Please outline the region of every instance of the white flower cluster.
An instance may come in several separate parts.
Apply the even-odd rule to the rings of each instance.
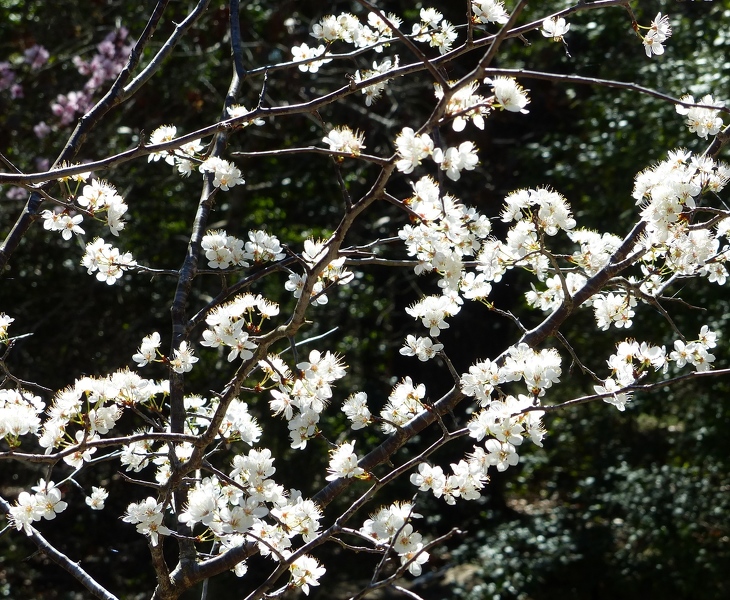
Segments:
[[[93,510],[103,510],[105,502],[108,497],[108,493],[106,489],[102,487],[92,486],[92,491],[91,495],[86,497],[84,502]]]
[[[283,251],[281,244],[277,237],[269,234],[263,230],[249,230],[248,235],[249,239],[245,244],[243,256],[245,260],[250,260],[254,263],[257,264],[282,260],[286,255]]]
[[[178,173],[186,177],[192,172],[196,163],[200,162],[199,157],[204,148],[200,140],[193,140],[182,145],[175,149],[152,153],[148,157],[148,162],[157,162],[162,158],[168,164],[175,167]],[[155,145],[173,141],[177,134],[177,128],[172,125],[163,125],[154,130],[150,136],[150,144]]]
[[[428,561],[429,555],[425,550],[421,534],[415,531],[410,521],[423,515],[414,512],[414,506],[408,502],[397,502],[387,507],[383,507],[365,521],[360,529],[360,533],[373,540],[376,545],[390,548],[399,556],[402,567],[406,565],[409,572],[416,577],[422,573],[422,565]]]
[[[685,275],[703,275],[722,284],[727,279],[727,270],[722,263],[728,259],[728,247],[720,249],[719,236],[727,236],[727,227],[721,222],[716,230],[690,227],[690,220],[682,216],[696,207],[696,199],[704,192],[718,193],[725,187],[730,179],[730,165],[716,161],[707,156],[693,156],[691,152],[680,149],[670,152],[667,159],[637,175],[632,196],[641,207],[641,217],[647,223],[646,234],[642,244],[647,253],[643,260],[651,273],[660,273],[669,270],[670,274]],[[661,291],[663,285],[660,278],[655,277],[646,293]]]
[[[246,116],[252,112],[243,105],[237,104],[233,104],[226,109],[228,114],[230,118],[234,118],[238,119]],[[253,118],[255,119],[245,120],[242,122],[242,126],[246,127],[252,124],[258,126],[264,125],[265,121],[260,118]]]
[[[715,135],[720,132],[723,126],[723,121],[717,108],[694,107],[687,107],[677,104],[675,107],[678,114],[686,116],[686,124],[690,132],[703,139],[707,139],[708,135]],[[702,104],[708,106],[723,107],[724,103],[713,98],[710,94],[704,96],[696,102],[691,94],[680,97],[681,102]]]
[[[642,295],[657,296],[679,277],[703,275],[713,282],[724,284],[729,275],[725,264],[730,256],[730,246],[721,244],[721,238],[727,239],[730,228],[730,219],[722,220],[711,227],[698,227],[689,216],[696,207],[699,196],[704,193],[717,193],[725,187],[730,179],[730,166],[706,156],[694,156],[688,151],[679,149],[670,152],[667,159],[637,175],[632,196],[641,208],[641,216],[646,225],[646,231],[633,251],[640,258],[641,278],[628,277],[629,286],[635,286],[637,294],[629,288],[598,293],[582,305],[593,308],[598,327],[605,331],[612,325],[626,328],[631,327],[638,301],[642,300]],[[493,271],[506,256],[532,257],[531,266],[546,285],[546,290],[533,289],[525,294],[529,305],[547,311],[553,311],[563,302],[566,288],[571,296],[583,287],[587,279],[605,267],[622,242],[617,236],[582,230],[568,231],[569,237],[581,247],[571,255],[571,263],[582,270],[546,276],[549,266],[540,250],[533,214],[523,211],[525,192],[517,192],[508,198],[502,220],[523,219],[507,234],[507,244],[500,249],[502,258],[496,257],[497,266],[491,264],[487,271]],[[542,230],[549,234],[575,226],[568,208],[563,202],[557,202],[543,214],[551,214],[549,220],[537,215]]]
[[[177,349],[174,350],[173,356],[169,361],[170,366],[173,371],[180,374],[189,372],[192,370],[193,366],[199,359],[193,355],[193,350],[189,346],[187,341],[182,341]]]
[[[35,434],[40,426],[40,419],[39,415],[44,411],[45,405],[41,398],[25,390],[11,389],[0,389],[0,440],[8,438],[11,445],[21,436],[30,433]]]
[[[483,130],[485,124],[484,119],[491,111],[491,103],[487,98],[476,93],[479,86],[478,82],[474,81],[469,84],[459,89],[449,98],[445,110],[447,116],[453,116],[452,129],[457,132],[463,131],[467,123],[471,121],[478,129]],[[440,100],[445,96],[442,87],[438,84],[434,85],[436,98]]]
[[[481,129],[484,125],[484,116],[488,115],[492,108],[498,108],[512,112],[528,112],[525,107],[529,102],[527,93],[513,78],[501,76],[483,80],[492,87],[493,96],[486,98],[476,93],[478,85],[475,81],[458,91],[451,97],[446,107],[446,115],[454,117],[453,128],[456,132],[463,130],[467,121],[471,120]],[[396,150],[399,160],[395,163],[398,170],[407,174],[412,172],[425,158],[432,157],[451,180],[458,180],[462,170],[473,170],[478,162],[477,149],[471,141],[464,142],[457,147],[452,147],[445,150],[435,148],[431,137],[427,133],[417,134],[411,127],[404,127],[395,139]],[[443,98],[444,94],[443,90],[437,86],[435,90],[437,98]]]
[[[421,319],[422,324],[429,329],[429,336],[436,337],[439,335],[441,330],[449,328],[449,324],[445,321],[446,317],[452,316],[456,314],[460,311],[461,306],[449,296],[443,295],[441,296],[428,296],[417,302],[411,306],[406,308],[406,313],[417,319]]]
[[[425,362],[436,356],[443,348],[443,344],[439,343],[433,343],[432,339],[427,337],[408,335],[406,339],[404,347],[400,349],[399,354],[406,356],[416,356],[420,361]]]
[[[57,211],[43,210],[41,214],[44,229],[51,231],[60,231],[63,239],[67,240],[71,239],[72,235],[82,235],[86,232],[79,225],[83,220],[83,215],[78,214],[71,216],[67,210]]]
[[[271,390],[270,408],[275,415],[283,415],[287,421],[291,440],[291,447],[295,449],[305,449],[308,440],[317,434],[317,426],[322,412],[332,396],[332,383],[345,375],[346,368],[340,357],[329,352],[322,354],[316,350],[309,352],[308,361],[299,362],[296,366],[301,375],[294,378],[289,368],[278,357],[268,357],[266,361],[261,361],[260,366],[271,380],[277,383],[277,388]]]
[[[485,277],[464,271],[463,260],[465,256],[474,256],[479,250],[491,231],[491,225],[488,219],[472,208],[467,208],[451,195],[440,196],[438,184],[429,177],[424,177],[413,184],[414,195],[404,202],[419,219],[417,224],[404,226],[399,232],[399,237],[405,242],[409,256],[416,256],[419,262],[415,269],[416,274],[437,271],[441,277],[439,284],[445,294],[451,295],[460,289],[464,296],[471,299],[484,298],[490,293],[491,287]]]
[[[329,145],[331,151],[342,152],[355,156],[359,156],[361,152],[365,147],[363,143],[364,139],[364,133],[358,132],[353,132],[348,126],[334,127],[322,141]]]
[[[38,484],[32,488],[36,493],[32,494],[25,491],[21,492],[15,504],[9,508],[9,523],[19,531],[22,529],[28,535],[32,535],[32,523],[38,521],[43,518],[49,520],[53,519],[67,508],[67,503],[63,501],[61,492],[54,482],[41,479]]]
[[[258,442],[262,434],[262,430],[255,417],[250,414],[247,403],[234,399],[229,405],[219,429],[220,436],[229,441],[240,440],[250,445]],[[207,410],[203,410],[201,415],[197,416],[198,433],[202,433],[209,423],[218,405],[217,400],[212,400],[208,405]],[[195,416],[197,411],[192,411]]]
[[[504,2],[497,0],[472,0],[471,5],[473,17],[475,23],[481,23],[485,24],[491,22],[501,24],[507,23],[509,15],[505,9]]]
[[[635,315],[634,307],[636,306],[637,302],[635,297],[624,293],[615,293],[614,292],[596,294],[587,305],[592,303],[597,326],[604,331],[608,330],[612,324],[618,328],[630,328],[634,322],[632,320]]]
[[[562,304],[565,298],[565,292],[564,285],[567,287],[568,293],[571,297],[585,285],[586,277],[580,273],[572,272],[564,274],[564,280],[557,274],[545,279],[546,290],[537,290],[533,284],[531,284],[531,290],[525,293],[525,297],[529,306],[548,312],[552,312]],[[587,301],[584,305],[588,305]]]
[[[381,46],[389,41],[392,36],[392,30],[385,21],[373,13],[368,13],[367,24],[362,24],[355,15],[348,13],[343,13],[337,16],[327,15],[312,27],[312,36],[321,41],[330,44],[336,41],[342,41],[354,45],[359,48],[364,48],[376,44]],[[387,16],[388,21],[397,28],[401,25],[401,20],[390,12]]]
[[[137,264],[129,252],[122,253],[116,248],[107,243],[101,238],[97,238],[85,246],[85,253],[82,259],[82,265],[87,268],[87,272],[91,274],[96,272],[96,278],[100,281],[112,285],[122,277],[123,273],[133,267]]]
[[[547,311],[555,310],[564,302],[566,292],[572,296],[584,286],[586,281],[604,267],[621,244],[617,236],[575,229],[576,223],[564,196],[545,188],[515,191],[506,198],[501,217],[504,223],[516,222],[507,233],[505,242],[487,239],[490,230],[488,221],[473,211],[468,211],[450,196],[440,197],[438,185],[428,177],[414,183],[414,196],[405,202],[421,221],[416,225],[407,225],[398,233],[407,245],[409,255],[418,256],[417,274],[436,270],[441,276],[439,284],[445,295],[427,297],[407,309],[408,314],[420,319],[433,338],[449,325],[445,319],[459,311],[461,298],[484,299],[490,293],[492,281],[499,281],[507,269],[520,266],[532,271],[547,287],[543,292],[534,288],[526,294],[529,305]],[[634,196],[642,204],[642,217],[649,224],[637,252],[644,248],[644,281],[629,280],[630,285],[637,285],[644,294],[658,294],[674,276],[700,274],[722,284],[728,278],[724,263],[730,255],[730,247],[720,248],[719,238],[730,233],[730,219],[721,222],[712,229],[689,228],[689,219],[680,219],[681,212],[695,207],[695,199],[702,191],[721,191],[730,177],[730,167],[707,157],[692,157],[690,153],[682,150],[670,153],[668,160],[637,175]],[[631,326],[640,294],[624,290],[599,293],[583,305],[593,307],[598,327],[606,331],[611,325],[627,328]],[[544,235],[553,236],[563,230],[581,247],[571,255],[571,262],[582,270],[551,274],[552,265],[541,244]],[[430,136],[404,129],[396,142],[401,158],[398,165],[405,173],[413,170],[423,158],[434,152]],[[435,355],[433,340],[409,336],[401,353],[427,360]],[[476,253],[477,274],[465,272],[462,256]],[[666,280],[659,273],[670,274]]]
[[[72,385],[56,393],[51,406],[47,412],[48,418],[44,423],[38,443],[49,452],[53,448],[69,446],[68,438],[75,438],[77,443],[84,439],[88,442],[110,432],[121,416],[125,407],[148,402],[160,394],[167,393],[167,386],[141,377],[135,373],[125,369],[116,372],[109,376],[100,378],[82,377]],[[64,457],[64,461],[74,467],[78,467],[91,458],[96,448],[85,447],[70,455]],[[86,423],[89,430],[79,429],[72,437],[69,428],[73,423]]]
[[[484,399],[480,403],[487,408],[475,413],[468,425],[469,435],[478,441],[487,438],[483,448],[475,446],[467,459],[452,465],[453,474],[446,478],[441,468],[421,465],[419,473],[411,476],[411,482],[422,490],[431,490],[436,497],[443,497],[447,503],[454,504],[456,496],[468,500],[479,498],[481,489],[489,479],[488,469],[494,465],[501,472],[519,463],[516,447],[528,436],[535,445],[541,446],[545,432],[541,420],[544,411],[532,410],[535,405],[535,395],[503,396],[501,400],[491,400],[491,389],[504,377],[515,377],[508,368],[504,374],[492,363],[485,361],[471,368],[469,375],[462,376],[462,384],[466,393],[473,391]],[[559,366],[555,369],[549,365],[553,357],[548,354],[545,368],[539,364],[542,356],[531,362],[537,369],[523,375],[526,380],[532,376],[534,380],[527,385],[533,391],[546,389],[533,387],[556,381],[560,371]],[[546,377],[543,382],[535,381],[542,376]]]
[[[405,127],[397,136],[395,142],[397,154],[400,159],[395,163],[398,170],[407,174],[412,172],[416,167],[420,165],[422,160],[430,156],[436,162],[449,178],[455,181],[459,179],[462,170],[474,170],[478,162],[477,149],[471,141],[464,142],[457,147],[451,147],[444,151],[439,148],[434,149],[433,142],[428,134],[417,134],[409,127]]]
[[[561,368],[561,359],[556,349],[544,349],[539,352],[530,348],[524,343],[517,346],[509,348],[505,354],[505,358],[501,367],[488,359],[478,362],[470,368],[468,373],[462,375],[460,382],[463,392],[468,396],[475,397],[481,406],[486,407],[492,403],[492,393],[502,383],[524,380],[529,394],[533,397],[541,397],[552,384],[560,382]]]
[[[514,78],[505,76],[499,76],[492,79],[486,78],[483,83],[491,85],[493,93],[492,106],[510,112],[519,112],[524,114],[530,112],[525,108],[530,102],[526,90],[519,85]]]
[[[149,536],[152,545],[157,546],[159,539],[159,535],[168,535],[173,532],[167,527],[162,524],[164,518],[163,509],[163,504],[158,502],[151,496],[138,503],[130,503],[127,508],[126,514],[121,518],[125,522],[135,524],[138,532]]]
[[[619,411],[624,411],[627,403],[631,400],[631,391],[620,391],[634,384],[649,368],[666,373],[670,364],[674,363],[678,369],[692,364],[696,372],[706,371],[710,369],[716,357],[708,351],[716,346],[717,333],[711,330],[707,325],[703,325],[696,341],[675,340],[672,352],[668,353],[665,347],[651,345],[645,342],[640,343],[635,340],[626,340],[618,343],[616,353],[610,356],[607,363],[611,370],[611,376],[606,379],[602,385],[593,386],[597,394],[612,394],[603,400],[615,406]]]
[[[426,389],[424,384],[415,385],[410,377],[405,377],[402,381],[395,386],[388,397],[388,401],[380,413],[382,431],[387,434],[395,432],[397,428],[404,425],[414,417],[424,410],[423,400],[425,397]]]
[[[137,363],[138,369],[156,360],[158,352],[161,342],[161,338],[159,332],[154,332],[154,333],[144,338],[137,353],[132,356],[132,359]]]
[[[291,577],[290,585],[297,588],[301,588],[305,595],[309,595],[309,586],[315,586],[319,585],[319,579],[327,570],[319,564],[316,559],[308,555],[303,555],[293,561],[289,568]]]
[[[226,230],[215,230],[204,235],[201,244],[201,248],[204,253],[210,268],[227,269],[232,265],[239,266],[250,266],[244,256],[244,245],[243,241],[236,237],[227,235]]]
[[[103,180],[94,179],[90,184],[84,186],[81,194],[73,198],[78,205],[96,217],[101,214],[106,214],[106,224],[113,235],[118,236],[120,231],[125,228],[125,222],[122,218],[129,208],[114,186]],[[60,231],[63,238],[69,240],[72,235],[82,235],[86,232],[80,226],[83,220],[83,215],[79,214],[71,215],[69,207],[52,211],[46,210],[41,212],[44,229],[51,231]],[[73,177],[78,181],[86,181],[91,174],[83,173]],[[65,181],[69,178],[63,178],[58,181]]]
[[[152,460],[158,467],[154,477],[158,483],[163,484],[168,480],[171,472],[169,460],[169,446],[157,447],[149,440],[132,441],[121,448],[120,463],[128,471],[138,472],[147,467]],[[191,449],[189,444],[177,444],[174,449],[177,460],[184,461],[190,457]],[[152,428],[147,433],[153,433]]]
[[[341,443],[338,447],[331,451],[328,469],[329,474],[325,480],[332,481],[342,478],[362,477],[365,473],[364,469],[358,466],[358,461],[357,456],[354,452],[355,441]]]
[[[327,304],[328,300],[327,296],[324,292],[332,285],[345,285],[353,279],[354,274],[345,268],[345,257],[339,257],[328,264],[319,274],[315,282],[310,295],[313,303],[321,305]],[[327,251],[326,243],[322,241],[316,241],[310,238],[304,241],[304,247],[301,257],[308,267],[312,268],[323,259]],[[300,298],[309,276],[291,272],[285,286],[286,290],[292,292],[295,298]]]
[[[154,130],[150,136],[149,140],[151,145],[155,145],[173,141],[177,133],[177,128],[172,125],[163,125]],[[163,151],[152,153],[148,156],[148,162],[156,162],[163,158],[167,164],[175,165],[174,151]]]
[[[647,57],[651,58],[652,55],[660,55],[664,53],[664,43],[672,34],[668,16],[658,13],[652,22],[646,35],[642,39],[644,47]]]
[[[125,223],[121,217],[127,212],[128,208],[124,200],[118,193],[115,187],[103,180],[94,179],[90,184],[83,187],[82,194],[76,198],[76,202],[84,208],[95,214],[102,213],[106,213],[107,224],[112,234],[118,236],[120,231],[124,229]]]
[[[448,504],[452,505],[456,504],[456,498],[461,498],[465,500],[473,500],[480,497],[480,491],[488,481],[488,476],[482,472],[482,468],[477,463],[473,466],[467,461],[462,460],[451,465],[453,473],[447,477],[442,468],[438,465],[432,466],[426,463],[420,463],[417,473],[413,473],[410,478],[411,483],[418,487],[419,491],[431,491],[435,497],[444,499]]]
[[[325,45],[320,45],[317,47],[309,47],[305,42],[300,45],[292,47],[292,52],[293,60],[297,62],[302,61],[308,61],[299,65],[299,71],[306,72],[316,73],[322,65],[331,62],[332,59],[311,60],[324,55],[327,49]]]
[[[557,192],[544,188],[520,190],[511,193],[505,199],[505,205],[501,214],[501,221],[507,223],[512,222],[529,221],[534,223],[536,229],[550,236],[556,235],[560,230],[569,231],[575,227],[576,222],[571,213],[570,208],[565,198]]]
[[[246,294],[236,296],[233,300],[215,308],[206,318],[208,329],[203,332],[203,339],[201,345],[213,348],[224,346],[231,349],[226,359],[231,362],[237,358],[244,360],[250,359],[257,346],[251,341],[249,332],[255,332],[260,331],[261,326],[265,319],[271,318],[279,314],[279,305],[269,301],[260,295]]]
[[[707,350],[716,347],[717,334],[709,329],[708,325],[704,325],[701,330],[697,340],[686,343],[681,340],[674,341],[674,349],[669,355],[669,360],[675,363],[678,368],[683,367],[688,364],[692,365],[698,373],[709,370],[716,357]]]
[[[213,186],[223,191],[227,191],[232,187],[246,183],[239,169],[232,163],[218,157],[210,157],[200,164],[199,169],[200,173],[206,173],[213,174]]]
[[[223,230],[214,230],[204,235],[200,246],[204,252],[210,268],[226,269],[232,265],[241,266],[249,266],[249,260],[258,263],[270,262],[283,259],[285,255],[278,239],[262,230],[252,230],[248,232],[249,241],[245,242],[234,236],[230,236]]]
[[[535,272],[539,280],[545,280],[550,265],[549,260],[541,251],[540,239],[543,234],[554,236],[560,231],[571,231],[576,223],[566,199],[560,194],[545,188],[536,189],[519,190],[508,195],[501,216],[503,223],[516,222],[508,231],[505,243],[498,242],[485,246],[477,258],[480,265],[476,268],[486,274],[488,279],[498,281],[507,268],[514,266],[521,266]]]
[[[270,449],[252,449],[247,453],[234,456],[229,477],[235,484],[224,484],[216,477],[205,478],[189,490],[184,511],[178,515],[178,520],[193,529],[200,525],[222,545],[221,551],[240,545],[246,541],[256,540],[260,554],[276,561],[292,556],[292,539],[300,535],[305,542],[313,540],[320,529],[321,511],[313,501],[304,499],[295,489],[288,496],[283,487],[275,482],[272,477],[276,471]],[[292,584],[308,592],[308,586],[318,584],[318,580],[325,571],[313,558],[306,556],[295,559],[289,567],[292,577]],[[243,562],[233,570],[241,577],[247,570]],[[273,518],[271,524],[263,519],[269,515]]]
[[[399,159],[396,164],[397,169],[402,172],[408,174],[412,172],[416,167],[420,165],[422,160],[432,155],[434,148],[433,142],[428,134],[416,134],[414,130],[409,127],[405,127],[397,136],[395,142],[396,149]]]
[[[579,229],[567,232],[569,238],[575,243],[580,244],[580,250],[576,250],[571,257],[571,262],[578,266],[584,271],[586,276],[590,277],[596,274],[608,264],[612,255],[620,247],[622,240],[618,236],[608,233],[598,233],[594,231],[583,229]]]
[[[312,37],[325,43],[311,49],[306,43],[292,47],[292,54],[295,61],[307,60],[311,62],[299,65],[300,70],[315,73],[322,65],[333,60],[326,58],[312,61],[320,57],[324,57],[328,48],[333,42],[340,41],[353,45],[357,48],[375,47],[375,51],[382,52],[383,48],[391,38],[392,30],[383,20],[373,13],[368,14],[368,24],[362,24],[356,16],[349,13],[343,13],[337,16],[328,14],[312,27]],[[390,14],[387,19],[398,28],[401,22],[395,15]]]
[[[311,35],[321,43],[314,48],[305,43],[291,48],[294,61],[301,62],[299,69],[304,72],[316,73],[322,65],[332,61],[328,53],[331,44],[340,41],[352,45],[356,48],[371,48],[380,53],[389,45],[393,38],[392,26],[399,29],[403,21],[391,12],[387,16],[387,21],[372,12],[367,16],[367,23],[361,23],[357,16],[350,13],[342,13],[338,15],[327,15],[313,25]],[[416,41],[427,43],[443,54],[450,50],[457,37],[457,31],[453,24],[443,19],[443,15],[432,8],[421,8],[420,13],[420,22],[413,25],[412,36]],[[399,67],[398,56],[373,63],[372,69],[357,70],[353,79],[354,83],[358,84],[387,73]],[[385,80],[361,88],[368,107],[381,96],[386,84]]]
[[[466,170],[470,171],[475,169],[478,163],[477,150],[472,141],[466,141],[461,143],[458,147],[449,147],[444,151],[440,148],[436,148],[433,153],[433,158],[434,162],[440,165],[440,169],[446,172],[447,177],[454,181],[460,180],[461,170]]]
[[[422,8],[420,11],[420,23],[414,24],[412,28],[412,34],[415,40],[421,42],[428,42],[429,46],[438,49],[440,54],[444,54],[451,50],[452,46],[458,35],[456,29],[452,23],[443,19],[443,15],[438,11],[432,8]]]
[[[379,64],[376,60],[372,64],[372,69],[360,70],[355,71],[354,80],[357,84],[373,78],[378,77],[398,68],[399,64],[399,57],[396,55],[393,59],[389,58],[384,58]],[[361,92],[365,97],[366,106],[371,106],[380,97],[386,86],[386,81],[384,80],[377,83],[372,84],[362,88]]]
[[[522,344],[508,350],[501,366],[489,360],[481,361],[474,365],[461,378],[462,391],[467,395],[475,397],[483,409],[474,414],[467,427],[470,436],[479,442],[485,439],[484,447],[474,446],[473,452],[457,463],[451,465],[453,473],[447,476],[441,467],[422,463],[409,480],[422,491],[431,491],[435,497],[442,498],[449,504],[454,504],[457,498],[473,500],[481,496],[481,490],[489,480],[488,468],[495,467],[501,472],[519,463],[519,456],[516,449],[527,438],[540,447],[545,433],[541,419],[545,412],[535,409],[537,399],[554,383],[559,382],[561,371],[559,354],[553,349],[545,349],[538,352]],[[499,400],[492,400],[492,394],[502,383],[524,380],[529,394],[516,397],[500,393]]]
[[[152,462],[156,467],[155,480],[161,484],[166,483],[171,473],[171,465],[169,455],[169,446],[165,443],[156,446],[151,440],[140,440],[129,443],[122,448],[120,461],[127,471],[139,472]],[[251,446],[259,441],[262,430],[256,419],[249,413],[247,404],[235,398],[227,408],[226,413],[219,427],[218,438],[230,443],[239,440]],[[209,400],[198,396],[188,396],[183,399],[186,412],[185,433],[191,435],[202,435],[208,427],[219,405],[218,399]],[[174,446],[175,457],[183,463],[190,458],[194,448],[190,443],[182,443]]]
[[[343,404],[341,408],[351,423],[350,426],[352,430],[356,430],[364,428],[372,422],[372,416],[367,406],[367,394],[364,392],[358,392],[352,394]]]
[[[545,434],[541,421],[543,411],[526,411],[534,406],[534,397],[523,395],[516,397],[509,395],[500,400],[491,401],[487,408],[479,411],[473,416],[468,425],[469,435],[479,441],[488,437],[495,438],[490,440],[485,449],[491,454],[499,445],[495,441],[512,446],[520,446],[525,437],[529,437],[537,446],[542,446],[542,439]],[[487,461],[487,466],[495,464],[499,471],[504,471],[507,467],[506,463],[501,466],[493,458]],[[516,455],[512,460],[509,464],[514,466],[518,461]],[[516,454],[515,449],[511,448],[508,454]],[[502,447],[500,451],[507,449]]]

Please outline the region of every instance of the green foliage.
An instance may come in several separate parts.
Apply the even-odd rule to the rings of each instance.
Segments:
[[[707,463],[689,466],[654,465],[641,467],[622,462],[579,482],[565,502],[554,496],[541,501],[515,504],[511,515],[490,513],[476,543],[472,543],[474,577],[455,596],[473,600],[589,598],[604,599],[620,597],[630,600],[650,597],[695,598],[699,588],[704,598],[724,599],[730,590],[724,575],[730,566],[730,547],[726,517],[730,506],[727,491],[730,481],[726,465]]]

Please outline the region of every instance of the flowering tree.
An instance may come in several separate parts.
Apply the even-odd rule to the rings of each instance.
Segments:
[[[25,535],[97,598],[117,597],[44,536],[45,523],[70,509],[103,510],[110,494],[93,475],[107,460],[119,461],[128,485],[145,492],[119,516],[146,538],[157,583],[152,599],[173,599],[232,569],[250,598],[274,597],[296,587],[307,594],[325,578],[327,566],[318,558],[326,544],[378,555],[372,577],[355,598],[386,586],[398,589],[402,576],[422,574],[431,553],[457,531],[434,537],[418,525],[420,491],[448,505],[479,499],[492,474],[517,466],[524,441],[543,446],[546,415],[577,404],[602,401],[623,412],[633,394],[700,378],[728,375],[728,369],[713,369],[717,332],[701,321],[688,333],[675,326],[672,302],[685,280],[725,284],[730,214],[719,196],[730,177],[730,167],[716,158],[727,139],[721,115],[729,111],[710,95],[674,97],[633,83],[494,66],[503,44],[514,37],[533,44],[559,43],[569,53],[570,16],[587,11],[621,11],[636,36],[637,60],[657,59],[672,33],[669,17],[659,14],[644,27],[626,0],[599,0],[524,18],[525,2],[467,1],[465,23],[451,24],[436,8],[423,8],[411,24],[366,0],[356,0],[352,13],[329,14],[313,21],[307,41],[296,40],[283,62],[252,64],[243,47],[238,1],[228,5],[232,74],[218,120],[184,134],[176,124],[161,124],[131,149],[77,163],[88,135],[114,117],[113,108],[132,102],[210,6],[201,0],[152,53],[151,37],[168,16],[168,3],[160,0],[138,38],[118,27],[99,44],[93,59],[73,61],[88,83],[52,102],[56,124],[36,123],[36,137],[78,122],[55,162],[34,173],[4,157],[0,183],[29,198],[0,246],[0,266],[24,262],[22,240],[38,228],[84,247],[74,259],[102,286],[122,286],[144,276],[174,279],[170,327],[144,333],[124,368],[105,376],[81,376],[59,391],[21,377],[9,366],[14,347],[28,332],[14,330],[13,306],[1,307],[0,328],[5,379],[0,394],[1,459],[42,467],[38,484],[0,501],[8,535]],[[490,120],[516,117],[531,110],[530,79],[622,89],[676,105],[676,117],[708,144],[698,151],[672,149],[635,175],[635,224],[622,235],[583,228],[565,196],[549,187],[515,188],[495,214],[484,214],[458,198],[460,183],[479,168],[479,148],[469,136]],[[412,271],[433,288],[404,311],[413,328],[398,352],[416,362],[431,362],[451,388],[438,398],[411,376],[403,376],[385,399],[336,385],[347,373],[346,361],[323,335],[307,336],[311,321],[365,270],[382,267]],[[242,239],[214,226],[213,210],[246,184],[246,174],[263,161],[307,154],[326,156],[341,194],[337,226],[324,237],[308,237],[296,246],[275,231],[255,228]],[[200,182],[200,193],[179,268],[144,263],[123,240],[136,223],[128,217],[130,199],[113,186],[115,169],[144,160]],[[491,357],[475,352],[467,371],[455,368],[444,331],[460,325],[459,312],[473,303],[488,317],[508,320],[519,333]],[[630,329],[646,310],[658,311],[674,341],[666,347],[654,339],[620,339],[609,356],[579,356],[563,332],[571,320],[589,311],[597,336]],[[319,146],[292,147],[283,133],[274,149],[244,150],[246,134],[293,115],[313,115],[323,129]],[[287,427],[288,449],[321,457],[321,471],[288,482],[277,479],[277,453],[263,443],[279,421]],[[420,123],[378,118],[372,107],[397,99],[398,86],[409,79],[428,87],[430,112]],[[298,102],[271,100],[271,90],[295,73],[325,82],[317,93]],[[500,307],[493,292],[517,271],[526,302],[520,313]],[[343,122],[326,124],[323,115],[343,103],[356,103],[369,118],[362,132]],[[566,359],[591,382],[585,393],[572,398],[558,392]],[[362,240],[358,228],[379,219],[384,205],[397,211],[389,235]],[[0,88],[22,97],[21,66],[3,62]],[[49,51],[33,45],[22,56],[22,68],[31,73],[49,61]],[[383,506],[377,492],[405,480],[412,493]],[[214,389],[196,388],[194,376],[205,360],[216,369]],[[258,102],[242,106],[244,84],[258,87]],[[266,559],[267,575],[247,571],[256,554]],[[457,447],[461,459],[443,465],[440,450]],[[344,427],[327,415],[340,412]]]

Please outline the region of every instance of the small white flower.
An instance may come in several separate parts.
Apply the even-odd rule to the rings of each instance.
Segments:
[[[433,154],[434,148],[433,142],[428,134],[423,134],[417,135],[412,128],[406,127],[397,136],[395,142],[397,152],[400,159],[396,164],[397,169],[402,172],[407,174],[412,172],[416,166],[420,165],[422,159]]]
[[[160,334],[157,332],[156,332],[144,338],[140,347],[138,353],[134,354],[132,358],[136,362],[138,367],[142,367],[153,361],[156,357],[156,352],[160,345],[161,341]]]
[[[325,480],[332,481],[342,478],[346,478],[359,477],[365,473],[364,469],[357,466],[357,456],[354,452],[355,441],[342,443],[338,448],[332,451],[328,471],[330,473]]]
[[[213,183],[214,187],[219,188],[223,191],[228,191],[232,186],[244,184],[246,182],[241,175],[241,171],[232,163],[224,160],[218,157],[210,157],[199,166],[200,173],[213,173],[214,177]]]
[[[723,126],[723,121],[719,114],[719,110],[714,108],[694,107],[687,107],[680,105],[676,105],[675,107],[678,114],[686,116],[686,125],[691,133],[696,133],[698,137],[705,139],[710,135],[717,135]],[[709,106],[724,107],[724,102],[714,99],[713,96],[708,94],[701,98],[697,103]],[[693,95],[685,95],[680,98],[681,102],[691,103],[695,103]]]
[[[227,108],[228,113],[230,118],[239,118],[245,116],[251,112],[252,112],[242,105],[234,104]],[[247,126],[253,124],[257,126],[262,126],[266,122],[261,118],[255,118],[255,119],[244,121],[242,125]]]
[[[182,341],[179,348],[174,351],[174,358],[170,360],[170,365],[174,372],[182,374],[191,371],[194,363],[198,362],[199,358],[193,356],[192,349],[188,348],[187,341]]]
[[[346,125],[341,127],[336,127],[329,132],[328,135],[323,138],[323,142],[329,144],[331,151],[348,153],[354,156],[358,156],[361,150],[365,147],[363,143],[364,139],[364,133],[354,132]]]
[[[177,133],[176,127],[171,125],[164,125],[154,130],[150,136],[149,141],[151,145],[155,145],[171,141],[174,139]],[[148,162],[155,162],[162,158],[170,165],[174,165],[174,157],[172,151],[165,151],[161,152],[153,153],[148,156]]]
[[[93,510],[102,510],[104,507],[104,503],[108,496],[108,492],[102,487],[93,486],[91,495],[85,499],[86,504]]]
[[[51,231],[60,231],[63,239],[67,240],[71,239],[72,234],[79,235],[86,233],[79,225],[83,220],[83,216],[79,214],[72,217],[67,213],[55,213],[48,210],[43,210],[41,216],[44,220],[44,229]]]
[[[570,28],[570,24],[566,24],[564,17],[553,17],[543,20],[541,32],[544,37],[552,38],[553,41],[559,42],[563,41],[563,36]]]
[[[485,83],[492,85],[494,96],[494,106],[512,112],[518,112],[525,113],[529,112],[525,107],[530,101],[527,95],[527,91],[519,85],[514,78],[503,76],[499,76],[492,79],[485,79]]]
[[[310,48],[305,42],[299,46],[292,47],[292,53],[294,61],[300,61],[309,60],[324,55],[326,51],[326,47],[322,44],[316,48]],[[331,61],[331,59],[323,59],[299,65],[299,70],[306,72],[316,73],[322,65]]]
[[[320,566],[316,559],[307,555],[302,555],[291,564],[289,568],[291,576],[291,580],[290,585],[301,588],[304,593],[308,596],[310,587],[319,585],[319,579],[326,571],[325,567]]]

